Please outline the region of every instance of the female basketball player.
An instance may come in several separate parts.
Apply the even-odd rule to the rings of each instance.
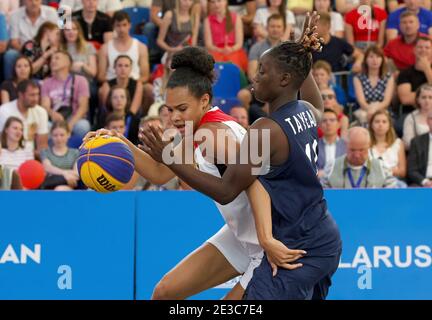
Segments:
[[[322,188],[317,177],[317,124],[320,118],[320,111],[306,101],[297,100],[298,93],[306,84],[318,94],[315,83],[309,80],[312,61],[310,52],[319,48],[320,44],[313,36],[304,38],[298,42],[285,42],[271,49],[260,58],[258,71],[255,77],[253,87],[257,99],[270,105],[270,116],[256,121],[248,131],[258,131],[258,141],[243,140],[240,150],[250,150],[252,142],[262,147],[264,130],[270,130],[270,152],[261,164],[270,163],[270,172],[258,177],[261,184],[255,184],[249,193],[265,200],[265,189],[272,200],[266,202],[264,207],[254,197],[250,198],[254,208],[259,233],[264,234],[269,231],[268,220],[261,218],[268,216],[271,208],[272,223],[271,230],[272,237],[283,243],[287,248],[301,248],[307,250],[307,255],[297,260],[303,267],[292,270],[280,268],[275,276],[268,259],[264,259],[254,272],[245,294],[245,299],[325,299],[331,282],[331,277],[337,268],[341,252],[341,242],[338,228],[328,211]],[[257,176],[252,174],[252,161],[242,165],[238,158],[236,163],[227,165],[221,178],[195,170],[189,166],[174,162],[168,167],[193,188],[211,197],[220,204],[230,203],[257,180]],[[145,150],[157,161],[162,162],[163,149],[171,147],[175,154],[181,146],[176,147],[162,140],[160,131],[155,128],[150,128],[144,132]],[[317,20],[314,14],[312,20]],[[322,102],[318,106],[322,109]]]
[[[154,291],[153,299],[183,299],[229,280],[243,273],[240,281],[228,295],[226,299],[240,299],[243,295],[244,289],[251,278],[253,269],[260,264],[262,256],[262,249],[259,245],[256,233],[253,217],[247,197],[245,193],[241,193],[227,205],[217,205],[227,224],[214,236],[183,260],[160,281]],[[166,95],[166,104],[171,114],[171,119],[175,127],[184,134],[186,121],[193,121],[195,133],[202,129],[216,130],[220,129],[226,131],[227,135],[239,145],[245,133],[243,128],[217,108],[211,108],[214,59],[203,50],[198,48],[186,48],[173,57],[172,66],[175,70],[168,81]],[[153,183],[162,184],[171,179],[175,175],[165,165],[155,162],[149,155],[137,148],[116,132],[104,130],[87,134],[85,140],[89,139],[96,135],[110,134],[120,136],[133,150],[136,166],[135,170]],[[199,169],[219,177],[221,176],[217,166],[213,165],[216,159],[205,160],[199,147],[194,150]],[[304,255],[304,250],[291,250],[284,247],[283,251],[284,267],[291,269],[299,268],[302,264],[291,264]],[[213,154],[222,154],[223,159],[228,152],[221,144],[216,141],[216,149],[219,145],[222,152]],[[308,95],[309,88],[305,85],[303,94]],[[319,94],[312,98],[320,98]],[[189,166],[195,171],[195,166]],[[311,77],[305,84],[310,80],[314,84]]]

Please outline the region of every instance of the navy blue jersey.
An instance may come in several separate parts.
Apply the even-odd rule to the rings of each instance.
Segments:
[[[322,187],[317,176],[317,152],[318,140],[317,123],[312,113],[304,101],[292,101],[271,114],[270,118],[279,124],[287,137],[289,144],[289,155],[287,161],[279,167],[272,166],[266,175],[258,178],[270,195],[272,203],[272,214],[273,236],[285,244],[289,249],[302,249],[308,251],[308,256],[333,256],[340,253],[341,245],[338,228],[327,210],[327,206]]]

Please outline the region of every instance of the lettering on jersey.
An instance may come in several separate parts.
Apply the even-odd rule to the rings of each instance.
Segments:
[[[296,135],[301,132],[315,127],[317,126],[317,124],[310,110],[304,111],[292,116],[285,119],[286,122],[288,122],[294,134]]]

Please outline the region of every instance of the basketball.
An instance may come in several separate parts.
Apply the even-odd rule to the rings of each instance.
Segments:
[[[108,136],[100,136],[90,140],[80,149],[80,153],[78,159],[78,171],[81,179],[86,186],[98,192],[112,192],[122,189],[130,180],[133,174],[135,165],[133,155],[127,144],[123,142],[120,138]]]
[[[45,171],[43,165],[39,161],[35,160],[28,160],[22,163],[18,169],[18,173],[20,177],[23,187],[27,189],[38,189],[43,182],[45,178]]]

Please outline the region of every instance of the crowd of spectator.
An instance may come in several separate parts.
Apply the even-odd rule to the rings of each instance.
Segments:
[[[118,130],[137,145],[139,127],[154,123],[165,128],[170,128],[169,113],[164,104],[165,85],[171,72],[170,65],[172,55],[186,46],[203,46],[220,63],[232,63],[239,68],[241,87],[229,111],[232,117],[247,129],[257,118],[268,115],[268,106],[256,100],[249,89],[258,68],[258,59],[267,50],[301,32],[306,13],[315,10],[320,13],[317,31],[323,42],[322,52],[313,52],[312,73],[320,90],[325,110],[319,126],[318,157],[318,176],[326,188],[404,188],[409,186],[432,187],[432,21],[431,0],[115,0],[1,0],[0,5],[0,126],[1,138],[0,161],[0,189],[22,189],[16,170],[26,160],[36,159],[41,161],[47,174],[41,189],[68,190],[84,188],[76,171],[76,161],[82,138],[88,131],[103,128]],[[177,178],[163,186],[155,186],[135,174],[126,188],[143,190],[190,189]],[[150,18],[134,24],[125,7],[146,7]],[[65,26],[59,23],[58,7],[71,8],[71,19]]]

